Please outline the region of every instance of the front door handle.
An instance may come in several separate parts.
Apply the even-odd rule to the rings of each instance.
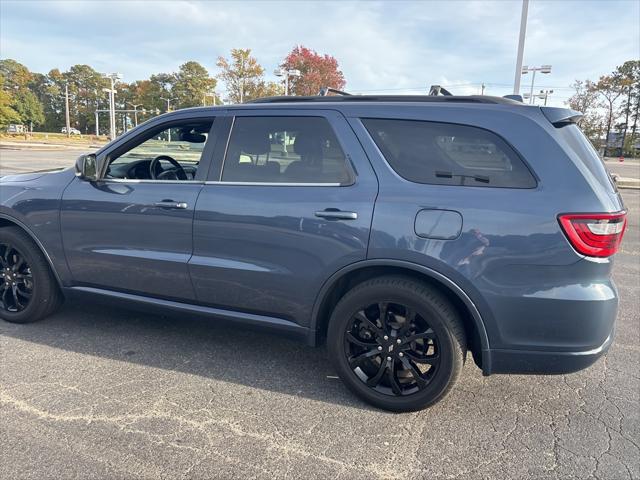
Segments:
[[[162,200],[164,201],[153,203],[154,207],[156,207],[166,209],[187,209],[189,205],[185,202],[177,202],[170,200]]]
[[[357,212],[343,211],[336,209],[328,209],[324,210],[315,212],[315,216],[331,220],[356,220],[358,217]]]

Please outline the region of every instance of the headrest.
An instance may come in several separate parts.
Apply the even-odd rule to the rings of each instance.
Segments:
[[[205,143],[207,138],[204,134],[198,133],[191,131],[180,131],[180,140],[185,141],[191,143]]]
[[[248,130],[246,131],[238,131],[234,143],[242,147],[242,151],[251,155],[260,155],[269,153],[271,149],[270,140],[267,132],[257,132],[254,130]]]
[[[294,148],[294,152],[302,157],[307,157],[309,156],[318,158],[322,157],[322,142],[318,135],[311,132],[299,132],[296,136],[293,146]]]

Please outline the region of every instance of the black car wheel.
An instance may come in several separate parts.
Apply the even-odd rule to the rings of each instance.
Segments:
[[[0,318],[14,323],[26,323],[36,321],[49,315],[60,305],[62,297],[45,257],[37,246],[27,234],[17,227],[2,227],[0,231]]]
[[[444,397],[456,381],[464,361],[466,351],[464,329],[455,309],[445,297],[427,285],[405,277],[383,277],[364,282],[345,294],[334,310],[329,324],[328,345],[332,361],[340,376],[349,388],[366,401],[381,408],[394,411],[408,411],[420,409],[432,404]]]

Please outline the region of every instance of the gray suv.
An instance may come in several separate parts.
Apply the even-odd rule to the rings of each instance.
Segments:
[[[326,342],[331,361],[345,385],[367,402],[396,412],[423,408],[443,398],[455,382],[469,353],[485,375],[500,373],[567,373],[590,366],[612,343],[618,299],[609,273],[626,225],[624,205],[601,161],[576,124],[581,114],[567,109],[530,106],[509,99],[481,96],[458,97],[322,96],[266,99],[251,104],[182,110],[157,117],[135,128],[93,154],[80,156],[74,169],[7,176],[0,179],[0,318],[24,324],[52,314],[66,295],[79,294],[151,308],[236,322],[237,328],[264,327],[302,339],[313,346]]]

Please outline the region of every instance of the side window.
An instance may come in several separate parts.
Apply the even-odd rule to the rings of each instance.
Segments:
[[[386,119],[362,119],[364,125],[390,165],[401,177],[413,182],[440,185],[458,185],[488,187],[531,188],[536,187],[536,180],[516,152],[497,135],[486,130],[469,126],[422,121]]]
[[[327,119],[320,117],[236,117],[228,146],[223,168],[222,181],[233,182],[300,183],[326,183],[347,184],[351,183],[350,171],[347,166],[346,157]]]
[[[206,141],[212,126],[212,120],[205,121],[193,121],[176,124],[166,128],[153,131],[142,137],[136,145],[123,152],[118,153],[111,159],[107,172],[107,178],[158,180],[193,180],[196,175]]]

